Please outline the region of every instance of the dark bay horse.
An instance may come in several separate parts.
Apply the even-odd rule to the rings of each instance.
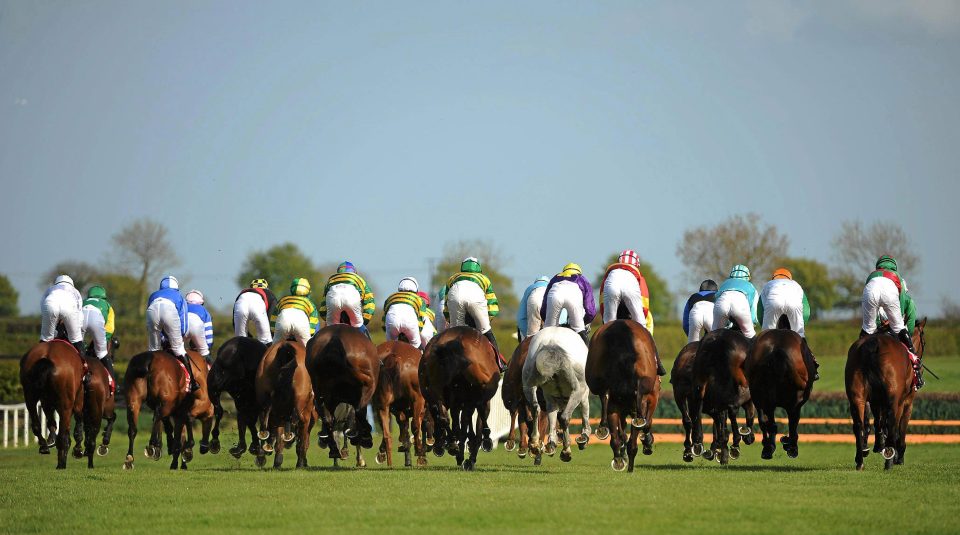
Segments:
[[[501,392],[501,398],[504,406],[510,413],[510,426],[504,447],[507,452],[516,449],[519,458],[525,458],[528,452],[530,437],[531,433],[526,423],[531,417],[530,407],[523,392],[522,372],[528,353],[531,337],[527,337],[515,349],[504,374]],[[550,436],[543,451],[552,456],[556,448],[555,432],[556,424],[556,412],[548,413],[542,410],[539,414],[538,424],[540,436]],[[541,388],[537,388],[538,403],[542,406],[547,405]],[[542,463],[542,455],[538,452],[534,457],[535,466]],[[518,435],[518,439],[513,438]]]
[[[219,429],[223,411],[221,400],[222,393],[226,392],[232,397],[235,406],[239,437],[239,443],[229,450],[232,456],[239,459],[247,450],[246,433],[249,428],[251,437],[250,452],[255,455],[260,452],[260,442],[256,435],[255,426],[259,410],[255,388],[256,375],[259,365],[268,347],[256,339],[248,337],[234,337],[223,344],[219,349],[208,378],[209,395],[215,411],[215,419],[209,448],[212,453],[218,453],[220,448],[219,439]],[[204,454],[204,442],[200,443],[200,450]]]
[[[356,448],[357,467],[366,466],[360,448],[373,448],[372,429],[366,418],[366,411],[375,393],[380,372],[380,363],[376,347],[360,330],[348,325],[339,324],[325,326],[308,342],[306,364],[317,400],[317,410],[323,425],[318,438],[321,448],[325,442],[336,465],[344,457],[335,437],[334,428],[345,427],[345,434]],[[342,404],[347,410],[336,410]]]
[[[612,321],[600,327],[590,341],[585,371],[586,380],[591,392],[599,396],[601,401],[601,424],[609,429],[613,459],[610,466],[618,472],[627,469],[632,473],[638,448],[638,437],[642,442],[644,455],[650,455],[653,451],[654,437],[652,431],[653,415],[660,396],[660,379],[657,375],[656,355],[658,350],[648,330],[635,321],[621,319]],[[629,415],[632,419],[629,441],[626,434],[626,419]]]
[[[881,452],[885,460],[885,469],[890,469],[892,464],[903,464],[906,446],[906,435],[915,393],[913,386],[914,374],[907,350],[895,337],[880,332],[860,339],[850,347],[845,370],[845,382],[857,448],[855,460],[857,470],[863,470],[863,458],[870,452],[867,443],[869,430],[865,416],[865,407],[868,402],[875,419],[876,437],[875,450]],[[927,322],[925,318],[916,324],[913,336],[913,342],[918,354],[922,357],[925,347],[924,329]]]
[[[435,422],[436,441],[434,447],[434,453],[439,456],[446,450],[456,454],[458,465],[465,470],[473,470],[480,447],[491,452],[493,445],[487,420],[489,415],[490,401],[498,388],[500,376],[496,363],[496,355],[492,345],[475,328],[462,326],[447,329],[432,339],[421,361],[419,371],[421,388]],[[469,458],[464,454],[469,446]]]
[[[32,347],[20,360],[20,378],[32,431],[40,444],[40,454],[48,454],[50,446],[56,445],[58,461],[56,469],[65,469],[70,440],[70,428],[71,418],[76,418],[78,427],[83,425],[84,396],[83,379],[85,372],[83,359],[74,347],[65,340],[56,339],[48,342],[41,342]],[[43,437],[37,410],[38,402],[46,418],[50,438],[56,436],[54,443]],[[59,426],[56,422],[55,416],[59,418]]]
[[[84,392],[83,428],[84,440],[84,449],[80,451],[80,425],[75,428],[74,434],[77,444],[74,450],[74,457],[79,458],[83,455],[87,456],[88,468],[93,468],[93,456],[95,451],[100,456],[105,456],[109,451],[109,446],[116,417],[115,407],[118,388],[101,360],[94,356],[85,356],[90,374]],[[97,447],[97,438],[103,419],[107,422],[103,434],[103,443]]]
[[[132,469],[134,465],[133,447],[137,432],[137,425],[140,412],[144,405],[154,410],[154,423],[150,441],[144,454],[155,460],[159,460],[161,451],[160,427],[161,423],[167,438],[168,450],[172,457],[170,469],[186,469],[186,463],[192,459],[192,433],[191,418],[200,419],[203,427],[203,440],[207,439],[212,426],[214,410],[207,393],[207,365],[205,359],[194,350],[187,350],[188,357],[193,366],[193,372],[200,389],[191,394],[188,390],[189,378],[177,359],[165,351],[149,351],[133,356],[128,365],[123,384],[126,402],[129,446],[123,469]],[[179,463],[182,454],[183,462]]]
[[[731,457],[737,458],[740,451],[729,449],[727,444],[731,430],[734,434],[734,448],[738,447],[738,436],[752,435],[753,413],[749,387],[743,367],[751,343],[739,330],[723,328],[710,332],[700,341],[693,361],[693,391],[689,405],[693,436],[694,448],[703,451],[704,457],[709,460],[715,458],[723,465],[727,465]],[[709,452],[703,450],[703,437],[701,412],[705,412],[713,418],[713,441]],[[738,408],[749,406],[747,413],[747,427],[738,430],[736,419]]]
[[[257,401],[260,408],[260,429],[266,432],[266,441],[257,457],[257,465],[262,467],[265,462],[264,452],[274,452],[274,469],[282,468],[284,446],[288,442],[297,441],[297,468],[307,468],[307,452],[309,445],[309,434],[317,418],[311,381],[305,365],[306,349],[300,342],[288,340],[271,345],[264,356],[257,371],[256,382]],[[289,438],[285,436],[284,428],[290,429],[292,434]]]
[[[427,464],[421,430],[425,409],[425,401],[420,390],[418,369],[422,354],[420,350],[405,342],[397,341],[387,341],[376,347],[381,364],[376,393],[372,401],[374,414],[378,416],[382,431],[382,439],[377,457],[377,463],[385,462],[392,468],[392,449],[391,414],[395,417],[399,428],[399,451],[404,453],[404,465],[408,467],[412,466],[411,453],[411,436],[417,459],[417,466],[423,466]]]

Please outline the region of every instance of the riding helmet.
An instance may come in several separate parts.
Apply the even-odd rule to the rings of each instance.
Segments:
[[[423,301],[425,305],[429,307],[430,305],[430,300],[429,296],[426,292],[420,291],[418,291],[417,294]]]
[[[168,275],[160,281],[159,289],[179,289],[179,283],[177,279],[173,275]]]
[[[891,256],[887,255],[883,255],[877,260],[876,265],[876,269],[885,269],[890,270],[896,272],[898,269],[897,260]]]
[[[793,280],[792,273],[788,269],[784,268],[779,268],[773,271],[772,278],[773,280],[780,278],[784,279]]]
[[[308,279],[304,278],[295,278],[291,284],[290,291],[292,295],[301,296],[308,296],[311,291],[311,287]]]
[[[562,276],[567,276],[582,275],[582,269],[578,264],[574,263],[568,263],[563,269],[560,274]]]
[[[618,260],[619,263],[631,265],[635,266],[639,266],[639,258],[636,252],[632,250],[625,250],[620,253]]]
[[[88,289],[87,296],[89,298],[94,298],[103,299],[107,298],[107,294],[104,287],[99,285],[94,285]]]
[[[718,285],[714,280],[710,279],[705,279],[701,284],[699,288],[699,292],[709,291],[716,292],[718,289]]]
[[[250,284],[250,288],[254,288],[267,289],[269,285],[267,280],[262,278],[258,278],[253,280]]]
[[[339,264],[337,269],[337,273],[352,273],[356,274],[357,272],[353,264],[349,261],[345,261]]]
[[[467,257],[462,261],[460,269],[461,272],[476,273],[482,273],[482,267],[479,261],[476,257]]]
[[[748,267],[742,264],[738,264],[733,267],[730,273],[729,277],[736,279],[750,280],[750,271]]]
[[[73,280],[69,275],[63,274],[56,277],[54,284],[67,283],[72,286],[76,286]]]
[[[192,288],[185,296],[185,301],[189,304],[193,304],[204,305],[204,297],[202,293],[198,290]]]
[[[419,288],[418,283],[416,279],[412,277],[404,277],[399,283],[398,287],[398,291],[418,292]]]

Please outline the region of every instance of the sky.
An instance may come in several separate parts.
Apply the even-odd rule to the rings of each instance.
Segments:
[[[718,223],[733,214],[755,212],[790,237],[790,254],[832,262],[831,240],[843,220],[895,222],[904,228],[923,263],[909,278],[921,311],[936,314],[942,298],[960,299],[957,288],[960,164],[960,2],[879,0],[682,2],[68,2],[0,0],[0,245],[0,268],[19,290],[21,313],[39,313],[39,277],[59,261],[73,259],[99,264],[112,258],[110,236],[137,218],[148,216],[166,225],[182,263],[173,273],[219,308],[229,308],[238,290],[235,279],[248,253],[291,240],[318,263],[350,259],[384,298],[403,275],[426,280],[430,263],[450,241],[489,239],[503,252],[517,293],[538,275],[555,273],[569,261],[596,272],[611,252],[637,249],[684,296],[692,291],[675,250],[685,228]]]

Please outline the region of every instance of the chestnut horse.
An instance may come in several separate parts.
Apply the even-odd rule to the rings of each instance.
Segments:
[[[523,392],[522,372],[528,353],[531,337],[527,337],[517,347],[508,363],[503,378],[501,397],[504,406],[510,413],[510,427],[504,447],[507,452],[517,449],[518,458],[525,458],[528,452],[530,433],[526,421],[531,418],[530,409]],[[543,449],[548,455],[553,455],[556,448],[556,425],[557,411],[549,412],[541,410],[538,420],[539,431],[541,436],[549,436],[548,442]],[[537,398],[540,405],[546,405],[542,389],[537,388]],[[542,461],[542,455],[538,452],[534,457],[534,465],[540,465]],[[515,438],[515,434],[519,434],[519,444]]]
[[[82,425],[84,402],[84,360],[73,346],[65,340],[56,339],[48,342],[41,342],[33,346],[20,360],[20,378],[32,431],[40,444],[39,450],[41,454],[49,454],[49,446],[56,445],[57,453],[57,469],[65,469],[70,440],[70,419],[76,417],[78,427]],[[54,443],[43,437],[37,410],[38,403],[46,418],[49,437],[56,435]],[[59,426],[56,422],[55,415],[59,418]]]
[[[619,319],[605,324],[598,329],[590,341],[584,376],[591,391],[601,398],[601,426],[608,426],[613,457],[610,465],[615,471],[634,470],[634,463],[638,448],[638,436],[642,442],[644,455],[652,455],[654,439],[652,431],[653,414],[659,399],[661,386],[656,363],[657,348],[648,330],[633,320]],[[630,437],[628,442],[625,429],[627,416],[632,417]]]
[[[219,349],[208,378],[209,397],[214,406],[215,418],[210,446],[210,451],[215,454],[219,452],[219,429],[223,411],[221,403],[221,395],[225,391],[232,397],[235,406],[239,438],[239,442],[228,451],[237,460],[247,451],[246,434],[249,428],[251,437],[249,449],[250,453],[256,455],[260,452],[260,442],[256,435],[255,426],[259,410],[255,387],[256,373],[268,347],[256,339],[248,337],[234,337],[223,344]],[[200,442],[201,454],[204,450],[204,443]]]
[[[816,372],[813,357],[804,338],[792,330],[779,328],[764,331],[757,336],[744,363],[744,369],[748,382],[752,402],[756,408],[763,437],[762,459],[772,459],[776,446],[777,426],[774,413],[776,407],[782,407],[788,415],[788,435],[781,438],[784,450],[790,458],[798,457],[798,426],[801,408],[809,398]]]
[[[486,451],[493,451],[493,442],[490,437],[491,431],[487,423],[491,400],[498,388],[500,376],[496,363],[497,359],[493,346],[473,327],[460,326],[447,329],[432,339],[421,361],[419,369],[420,382],[423,394],[434,418],[436,431],[434,453],[439,456],[443,455],[445,449],[456,456],[458,465],[468,471],[474,469],[478,452],[481,446]],[[469,458],[465,458],[465,450],[469,446]]]
[[[282,467],[284,446],[297,439],[297,468],[307,468],[307,452],[309,445],[309,434],[317,418],[311,381],[305,365],[306,349],[302,343],[290,340],[272,344],[261,361],[256,376],[256,388],[257,402],[260,408],[260,438],[266,440],[255,463],[262,467],[265,463],[264,453],[275,452],[273,468],[278,469]],[[283,431],[290,428],[289,434]]]
[[[317,440],[322,446],[325,441],[335,465],[344,457],[335,437],[334,427],[346,427],[346,436],[356,448],[356,467],[366,466],[360,448],[373,448],[371,424],[366,420],[366,411],[375,393],[380,372],[380,363],[375,345],[358,329],[348,325],[338,324],[325,327],[308,341],[306,364],[316,397],[317,410],[322,422],[322,428]],[[338,411],[341,404],[348,409]]]
[[[704,458],[710,460],[715,458],[723,465],[728,464],[731,457],[735,459],[739,456],[739,451],[729,449],[727,444],[731,430],[742,436],[752,434],[753,415],[749,386],[744,372],[743,365],[750,347],[750,341],[739,330],[722,328],[708,333],[699,343],[693,363],[693,390],[689,406],[692,425],[694,448],[703,451]],[[713,442],[709,451],[704,451],[701,412],[705,412],[713,418]],[[736,417],[739,408],[748,404],[751,408],[747,412],[747,427],[738,430]],[[738,438],[735,434],[733,443],[737,448]]]
[[[202,421],[204,442],[208,438],[212,425],[214,410],[207,393],[207,365],[205,359],[194,350],[187,350],[188,358],[193,366],[193,372],[200,389],[191,394],[188,390],[189,379],[178,360],[165,351],[149,351],[133,356],[128,365],[124,380],[124,391],[127,404],[127,417],[129,446],[123,469],[132,469],[134,465],[133,447],[136,436],[139,414],[144,405],[154,410],[154,422],[150,442],[145,450],[145,455],[155,460],[159,460],[161,452],[160,424],[162,423],[167,438],[168,450],[172,457],[170,469],[176,470],[182,454],[183,460],[179,467],[186,470],[186,463],[192,459],[192,434],[191,417]]]
[[[857,470],[863,470],[863,458],[870,452],[867,443],[869,430],[865,416],[865,406],[868,401],[875,420],[876,435],[875,450],[881,452],[885,460],[885,469],[890,469],[892,465],[903,463],[906,446],[906,435],[915,393],[913,386],[914,374],[907,350],[895,337],[882,333],[876,333],[860,339],[850,347],[845,370],[845,382],[857,448],[855,460]],[[925,318],[915,325],[913,340],[918,356],[922,356],[925,349],[924,329],[927,322]]]
[[[412,429],[412,440],[417,458],[417,466],[427,465],[421,431],[425,408],[425,401],[420,391],[418,370],[422,354],[420,350],[405,342],[397,341],[388,341],[376,347],[381,364],[376,393],[372,401],[374,413],[378,416],[382,431],[382,439],[377,457],[377,463],[385,462],[392,468],[392,450],[391,413],[395,417],[399,428],[399,442],[398,451],[404,453],[404,466],[411,467],[411,427]]]

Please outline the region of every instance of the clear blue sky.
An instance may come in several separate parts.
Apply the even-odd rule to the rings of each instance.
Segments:
[[[791,253],[830,261],[829,241],[844,219],[891,220],[904,226],[922,257],[922,269],[910,275],[922,311],[936,311],[942,296],[957,297],[960,160],[960,3],[953,1],[842,0],[818,2],[442,2],[43,2],[0,0],[0,177],[3,187],[1,273],[8,273],[21,293],[22,311],[35,314],[39,306],[38,276],[61,259],[99,262],[110,255],[109,236],[144,214],[166,223],[184,264],[174,272],[218,306],[233,302],[238,267],[249,251],[292,240],[318,262],[351,259],[383,293],[408,273],[425,280],[429,257],[438,257],[445,243],[462,237],[492,239],[511,260],[507,268],[518,291],[538,274],[554,272],[571,260],[593,272],[611,251],[633,247],[667,276],[675,292],[687,293],[674,247],[688,226],[716,223],[732,213],[756,211],[791,237]]]

